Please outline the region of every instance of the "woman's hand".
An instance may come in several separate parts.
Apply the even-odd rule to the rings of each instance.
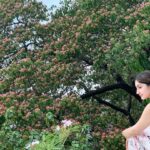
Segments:
[[[148,104],[145,108],[140,118],[137,123],[133,126],[126,129],[122,131],[122,134],[126,139],[134,136],[141,135],[143,133],[144,129],[148,127],[149,125],[150,127],[150,116],[149,118],[150,110],[150,104]]]
[[[132,129],[130,129],[133,127],[131,127],[129,128],[128,128],[122,131],[122,135],[127,139],[132,136]]]

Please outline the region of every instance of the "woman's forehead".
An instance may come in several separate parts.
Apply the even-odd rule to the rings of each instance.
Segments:
[[[145,83],[140,83],[139,81],[135,80],[135,86],[142,85]]]

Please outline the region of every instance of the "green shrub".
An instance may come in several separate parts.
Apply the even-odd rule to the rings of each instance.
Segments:
[[[74,125],[72,126],[66,127],[62,127],[58,130],[54,130],[54,131],[50,133],[46,133],[43,137],[40,143],[32,146],[31,147],[32,150],[57,150],[55,149],[60,150],[86,150],[91,149],[91,145],[89,141],[90,137],[88,133],[89,133],[89,126],[86,125],[82,126],[78,125]]]
[[[116,150],[125,150],[125,140],[123,136],[122,137],[121,133],[119,133],[115,135],[109,135],[102,139],[101,142],[101,148],[104,150],[109,150],[107,149]]]

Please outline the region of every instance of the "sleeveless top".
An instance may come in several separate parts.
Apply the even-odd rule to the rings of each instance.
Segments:
[[[144,130],[142,134],[137,136],[132,137],[128,139],[127,138],[126,145],[126,150],[150,150],[150,126],[145,129]]]

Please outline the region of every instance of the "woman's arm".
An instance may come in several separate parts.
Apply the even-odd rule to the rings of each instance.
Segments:
[[[126,139],[134,136],[142,134],[143,130],[147,127],[150,126],[150,104],[148,104],[145,108],[140,118],[137,123],[133,126],[126,129],[122,132],[122,134]]]

